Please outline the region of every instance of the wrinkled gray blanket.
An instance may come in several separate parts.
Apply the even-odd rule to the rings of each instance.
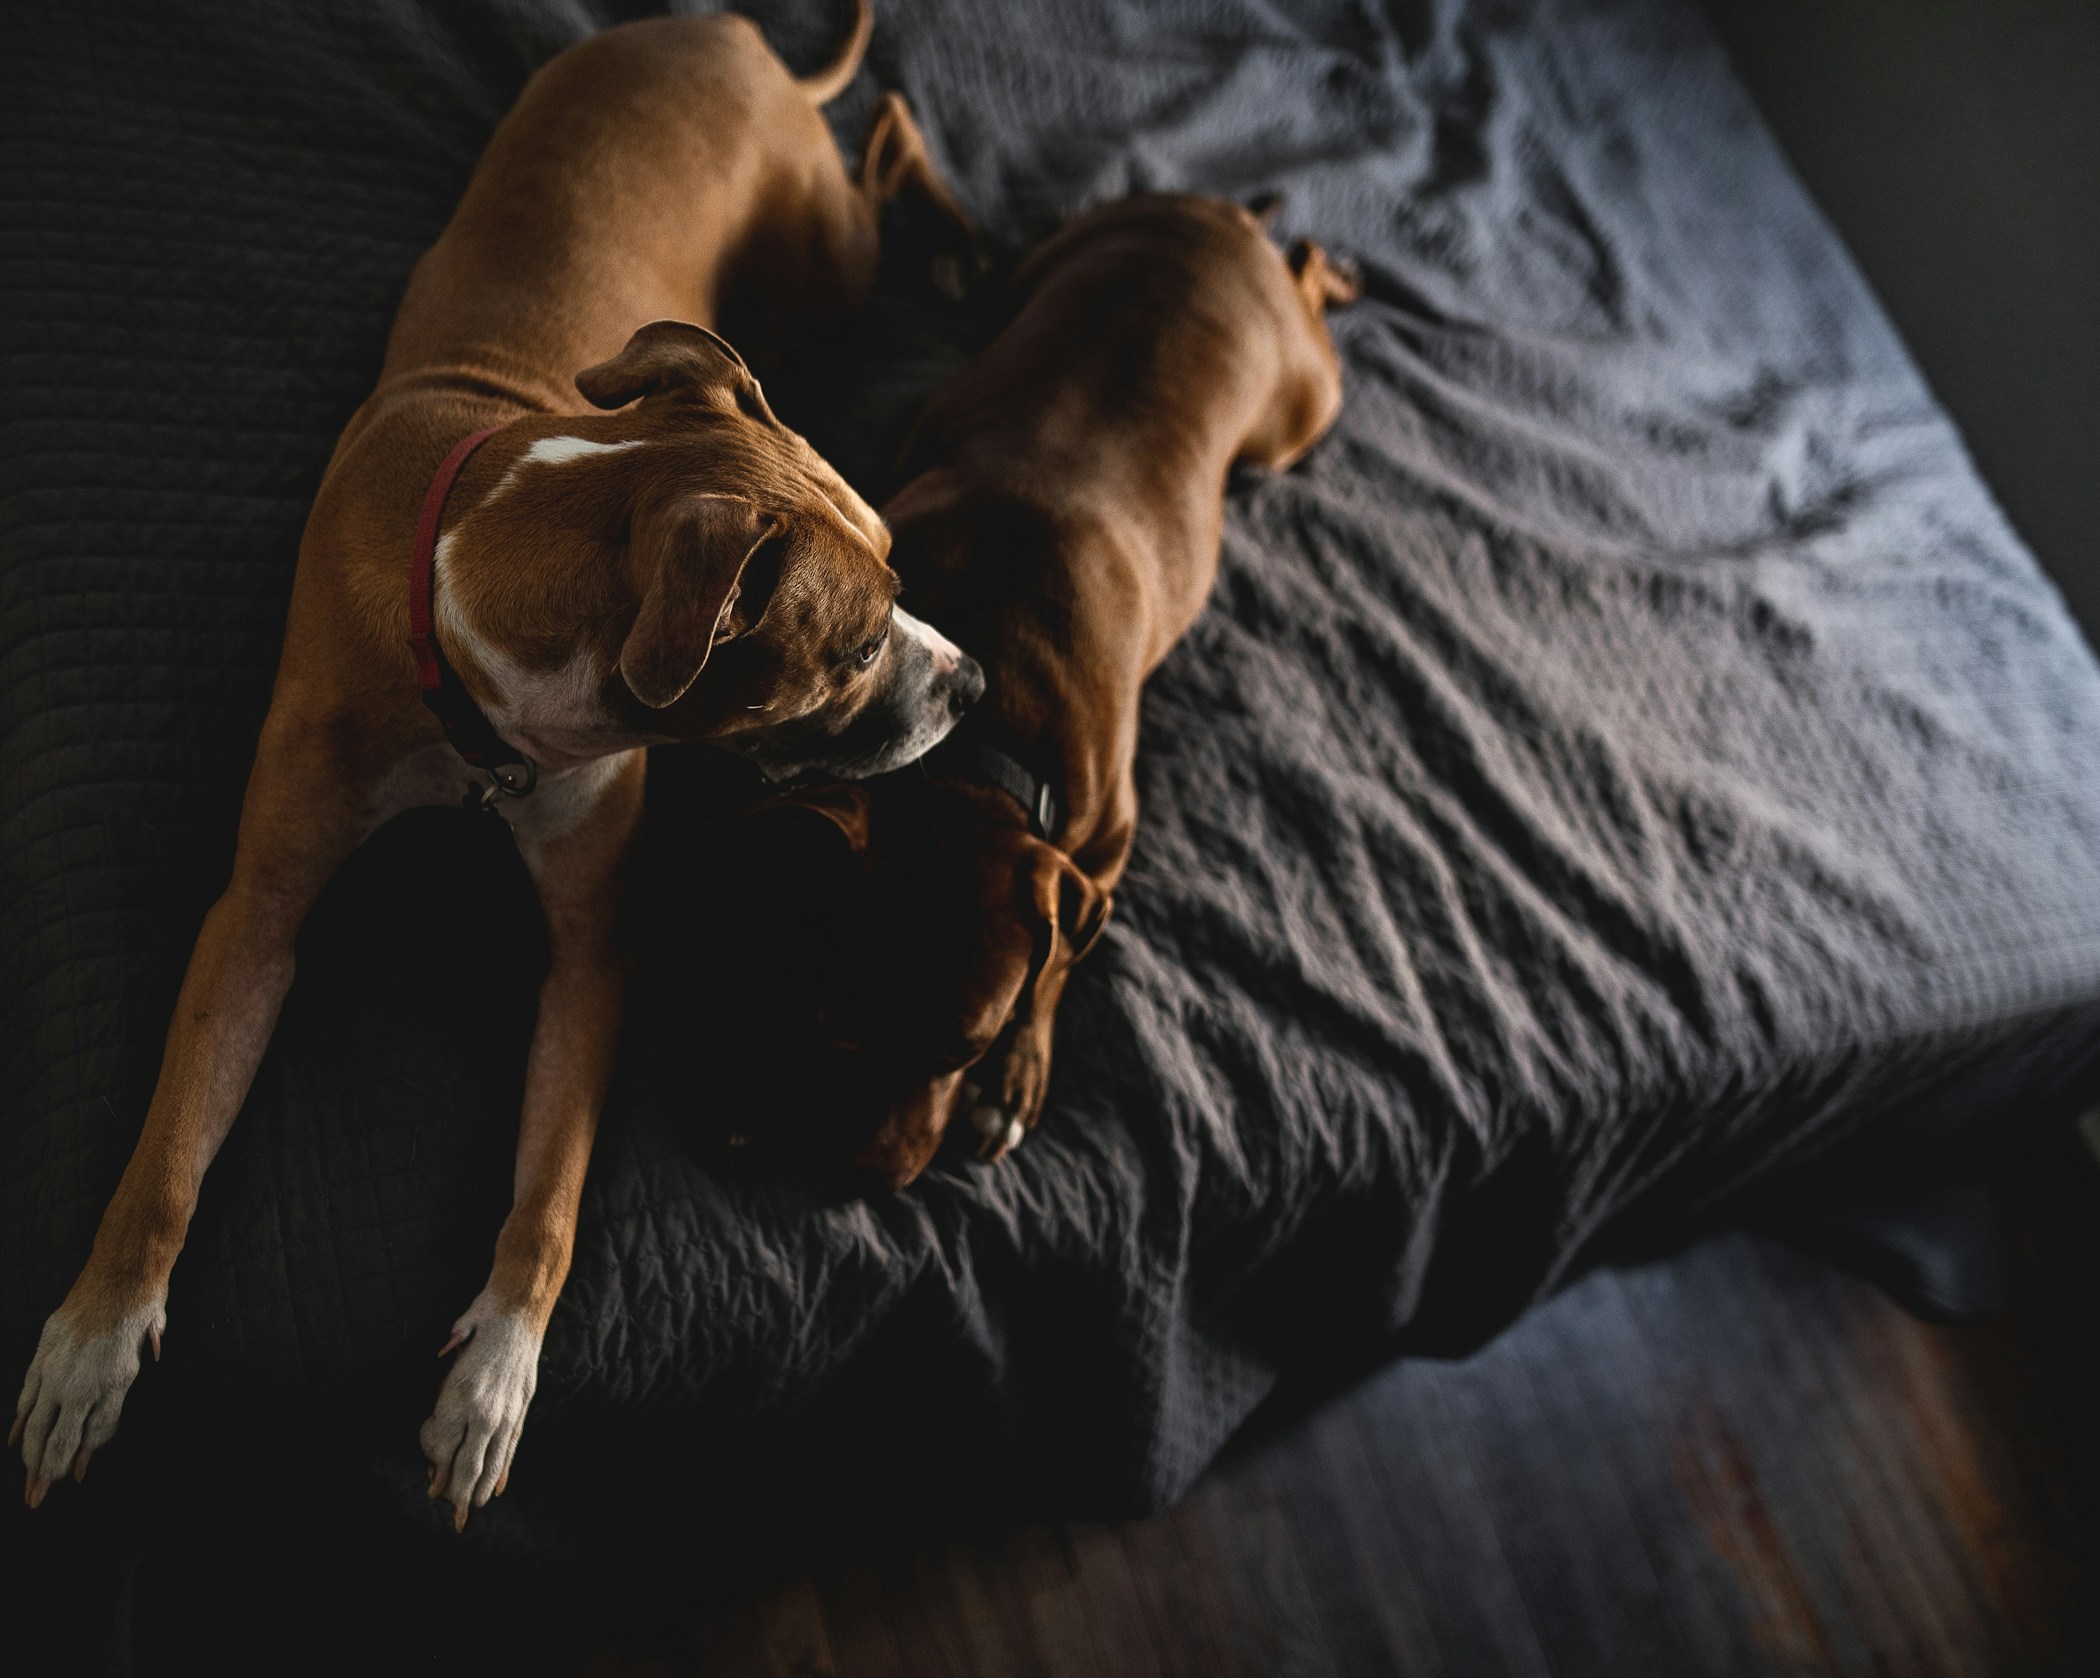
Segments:
[[[640,998],[512,1490],[467,1537],[490,1553],[581,1553],[686,1510],[657,1556],[733,1552],[766,1525],[821,1528],[852,1487],[1008,1510],[1125,1511],[1173,1498],[1280,1379],[1477,1343],[1575,1268],[1711,1212],[1750,1181],[1859,1136],[1899,1158],[2060,1105],[2089,1068],[2100,1014],[2100,671],[1687,3],[884,0],[867,69],[832,114],[852,145],[878,87],[905,89],[962,199],[1011,248],[1084,204],[1140,186],[1287,194],[1279,232],[1312,234],[1362,263],[1367,299],[1335,321],[1349,388],[1337,430],[1297,471],[1234,481],[1217,599],[1147,693],[1140,775],[1145,821],[1115,923],[1069,995],[1049,1116],[1009,1165],[942,1164],[902,1199],[836,1200],[791,1173],[724,1174],[689,1145],[688,1119],[737,1056],[662,996]],[[575,0],[194,3],[11,11],[0,46],[0,325],[8,367],[0,407],[0,1376],[12,1382],[76,1267],[142,1115],[182,958],[227,869],[238,793],[268,688],[302,516],[336,431],[368,387],[399,290],[529,67],[610,15]],[[423,1530],[416,1438],[446,1326],[477,1288],[502,1210],[540,946],[525,882],[499,834],[439,812],[396,823],[345,870],[303,939],[301,979],[176,1273],[165,1361],[140,1380],[122,1435],[71,1508],[154,1501],[244,1445],[242,1494],[319,1475],[384,1529]],[[790,63],[815,63],[840,22],[820,0],[755,8]],[[891,370],[916,396],[942,363],[918,347]],[[706,949],[705,915],[653,933]],[[836,443],[861,470],[888,434]]]

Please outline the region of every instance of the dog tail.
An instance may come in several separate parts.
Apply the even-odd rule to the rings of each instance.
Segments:
[[[872,34],[873,14],[871,0],[855,0],[855,20],[850,36],[830,64],[806,77],[798,78],[798,84],[814,105],[821,106],[841,94],[857,74]]]

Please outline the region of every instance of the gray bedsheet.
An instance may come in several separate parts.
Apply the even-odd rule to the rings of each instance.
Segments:
[[[1367,299],[1335,321],[1349,392],[1337,430],[1297,471],[1234,480],[1217,598],[1146,695],[1142,832],[1114,925],[1069,995],[1049,1116],[1009,1165],[942,1164],[903,1198],[841,1201],[788,1173],[724,1174],[690,1145],[689,1120],[736,1056],[660,996],[640,998],[512,1490],[467,1537],[489,1553],[585,1553],[647,1529],[654,1558],[738,1552],[759,1529],[824,1527],[848,1485],[918,1503],[1107,1514],[1174,1498],[1279,1380],[1476,1343],[1578,1267],[1713,1211],[1750,1181],[1860,1135],[1900,1157],[2048,1112],[2087,1075],[2100,1008],[2100,673],[1846,257],[1793,179],[1691,5],[1058,0],[1023,7],[885,0],[867,70],[834,113],[850,144],[878,87],[904,88],[963,199],[1009,248],[1094,200],[1141,186],[1287,194],[1279,232],[1312,234],[1362,263]],[[336,431],[368,387],[398,291],[529,67],[608,16],[562,0],[436,7],[215,2],[10,13],[0,54],[0,321],[8,367],[0,404],[0,1374],[16,1370],[78,1264],[141,1116],[181,959],[228,862],[237,795],[267,693],[301,519]],[[498,836],[441,812],[399,822],[345,870],[304,938],[299,985],[177,1269],[167,1347],[78,1503],[153,1510],[246,1438],[298,1441],[242,1457],[245,1490],[319,1476],[384,1530],[424,1530],[415,1429],[436,1386],[431,1351],[478,1284],[501,1215],[539,948],[524,878]],[[814,63],[839,21],[814,0],[755,8],[791,63]],[[942,362],[915,345],[887,376],[916,395]],[[838,454],[863,469],[889,438],[878,428]]]

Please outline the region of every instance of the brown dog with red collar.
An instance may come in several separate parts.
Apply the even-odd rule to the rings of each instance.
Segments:
[[[455,1358],[422,1438],[434,1497],[449,1498],[457,1524],[503,1487],[534,1386],[542,1336],[570,1263],[581,1186],[612,1062],[627,976],[612,935],[623,865],[642,810],[645,745],[699,739],[747,756],[771,773],[872,774],[909,761],[945,735],[982,680],[951,644],[897,610],[884,525],[836,473],[775,419],[744,363],[708,326],[727,316],[762,344],[854,312],[874,284],[879,211],[902,194],[948,239],[928,259],[966,260],[973,241],[894,94],[878,105],[859,181],[848,181],[818,107],[851,80],[870,31],[864,2],[851,41],[831,69],[798,83],[743,18],[658,19],[611,29],[558,56],[535,76],[494,136],[447,230],[414,270],[376,390],[349,423],[329,465],[301,546],[280,670],[243,805],[231,884],[206,917],[184,980],[143,1131],[77,1282],[45,1326],[17,1408],[31,1503],[110,1438],[146,1342],[159,1354],[168,1284],[206,1169],[235,1121],[293,975],[293,934],[340,861],[378,826],[410,805],[478,799],[508,818],[547,915],[551,951],[527,1068],[514,1194],[487,1285],[453,1327]]]
[[[1098,935],[1132,846],[1138,813],[1133,771],[1141,685],[1206,604],[1217,569],[1227,471],[1238,461],[1286,469],[1325,433],[1341,407],[1340,369],[1323,313],[1358,290],[1309,240],[1281,255],[1255,216],[1231,203],[1189,196],[1138,196],[1086,214],[1031,257],[1015,280],[1025,299],[1005,332],[936,395],[903,456],[907,485],[885,505],[897,565],[918,604],[983,662],[987,696],[956,737],[901,776],[776,799],[734,824],[801,872],[803,896],[826,906],[810,937],[808,983],[825,1034],[887,1111],[860,1161],[899,1186],[922,1170],[963,1104],[996,1158],[1037,1122],[1048,1082],[1054,1011],[1071,968]]]

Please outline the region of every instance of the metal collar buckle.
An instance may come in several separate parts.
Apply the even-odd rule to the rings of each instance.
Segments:
[[[486,811],[493,814],[499,798],[524,798],[534,791],[537,781],[537,765],[529,759],[503,764],[483,769],[490,779],[485,787],[469,787],[463,799],[463,807],[471,811]]]

